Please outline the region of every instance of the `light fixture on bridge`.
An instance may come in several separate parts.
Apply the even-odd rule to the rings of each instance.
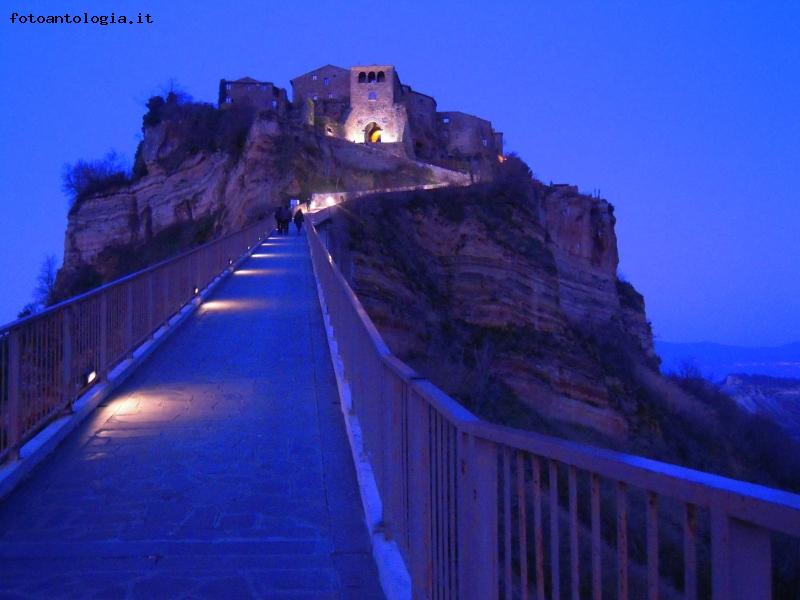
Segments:
[[[233,260],[231,259],[229,259],[229,265],[232,265],[233,264]]]
[[[193,289],[193,293],[195,297],[196,296],[199,294],[199,287],[195,286]]]
[[[86,385],[89,385],[93,383],[97,378],[97,372],[93,370],[92,370],[85,375],[85,381]]]

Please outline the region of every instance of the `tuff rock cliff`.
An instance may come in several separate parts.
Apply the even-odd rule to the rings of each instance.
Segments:
[[[58,279],[59,296],[65,297],[143,267],[193,245],[239,229],[249,223],[271,216],[275,206],[291,197],[304,197],[315,191],[382,189],[410,185],[470,180],[468,175],[431,167],[359,145],[316,134],[309,129],[269,111],[256,112],[245,107],[221,111],[209,105],[152,98],[143,125],[143,139],[138,148],[132,181],[78,198],[70,211],[65,239],[64,264]]]
[[[486,406],[487,400],[504,398],[505,405],[520,404],[547,420],[561,421],[618,438],[626,436],[631,422],[620,403],[618,382],[605,371],[596,342],[597,335],[623,341],[641,363],[654,365],[652,333],[645,316],[643,299],[630,285],[617,279],[618,258],[613,208],[607,201],[582,195],[572,186],[547,186],[523,176],[523,181],[501,181],[469,187],[381,195],[356,200],[326,223],[333,254],[392,350],[478,412],[497,413],[498,406]]]
[[[617,275],[618,257],[613,207],[605,200],[580,194],[575,187],[544,184],[534,179],[523,162],[512,156],[502,165],[494,181],[466,187],[382,194],[350,201],[345,209],[333,210],[320,224],[335,259],[393,352],[484,419],[610,447],[736,477],[787,487],[798,485],[784,459],[786,438],[768,423],[756,423],[725,396],[699,382],[661,376],[642,295]]]

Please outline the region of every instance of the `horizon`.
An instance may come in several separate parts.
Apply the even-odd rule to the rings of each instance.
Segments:
[[[800,341],[800,313],[794,309],[800,289],[796,266],[800,240],[793,232],[800,223],[800,210],[793,196],[792,175],[800,170],[800,115],[800,48],[792,34],[800,23],[800,7],[749,7],[713,6],[544,8],[525,5],[475,7],[468,17],[458,14],[454,2],[426,7],[426,18],[441,25],[435,34],[408,42],[401,36],[386,35],[387,27],[339,36],[375,7],[361,1],[344,7],[294,12],[291,7],[247,2],[225,8],[210,4],[177,2],[165,8],[150,9],[155,24],[122,30],[109,27],[19,26],[4,20],[0,51],[3,78],[16,86],[0,102],[4,115],[0,189],[8,212],[0,227],[4,242],[0,274],[0,321],[9,323],[30,299],[40,264],[48,253],[62,258],[67,205],[60,181],[63,164],[98,158],[114,149],[132,162],[147,98],[173,81],[197,100],[215,103],[219,80],[248,76],[274,82],[291,94],[290,79],[329,62],[345,67],[382,60],[395,65],[402,82],[436,99],[440,110],[463,111],[489,120],[506,138],[506,152],[517,152],[540,180],[571,183],[587,194],[597,189],[615,208],[621,272],[643,295],[658,343],[709,343],[745,347],[778,347]],[[403,32],[419,23],[415,7],[404,4],[381,9],[386,22]],[[85,11],[103,12],[102,2],[86,1]],[[223,39],[222,43],[200,45],[198,41]],[[193,18],[193,28],[183,25],[187,15]],[[296,43],[300,36],[317,44]]]

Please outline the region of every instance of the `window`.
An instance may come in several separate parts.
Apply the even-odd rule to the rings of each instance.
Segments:
[[[225,99],[225,103],[228,104],[232,103],[232,98],[230,97],[226,97]]]
[[[368,95],[368,99],[371,101],[373,101],[377,99],[377,93],[373,91],[370,91]]]
[[[323,85],[325,86],[329,86],[330,82],[330,79],[327,77],[326,76],[323,80]]]
[[[442,119],[442,123],[445,124],[449,124],[450,122],[450,118],[448,117],[443,117]]]
[[[313,96],[313,100],[316,101],[318,100],[318,95],[314,94]]]
[[[230,91],[232,87],[233,86],[229,83],[227,83],[226,86],[225,85],[226,90]]]
[[[315,73],[313,76],[312,74],[312,81],[317,81],[318,77]]]
[[[375,72],[369,72],[367,78],[367,82],[370,83],[374,83],[376,80],[376,76]]]
[[[278,107],[278,101],[273,99],[271,103],[272,104],[272,108],[275,109]]]
[[[334,98],[334,94],[332,93],[328,93],[328,99],[332,99]]]
[[[385,80],[385,74],[383,71],[379,71],[377,74],[377,82],[384,82]]]
[[[264,91],[268,90],[268,84],[261,84],[260,87],[262,91]]]
[[[367,78],[367,76],[365,72],[360,72],[358,76],[358,83],[365,83]]]
[[[482,141],[483,146],[486,147],[488,146],[488,140],[485,138],[483,138]]]

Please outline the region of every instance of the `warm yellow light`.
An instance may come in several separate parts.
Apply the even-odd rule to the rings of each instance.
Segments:
[[[331,206],[335,204],[335,201],[333,197],[332,196],[328,196],[325,200],[325,205],[327,206]]]
[[[382,133],[380,129],[375,129],[370,135],[370,142],[373,143],[377,143],[381,142],[381,133]]]
[[[505,162],[506,159],[505,158],[503,155],[498,155],[497,158],[499,163],[501,163]]]

